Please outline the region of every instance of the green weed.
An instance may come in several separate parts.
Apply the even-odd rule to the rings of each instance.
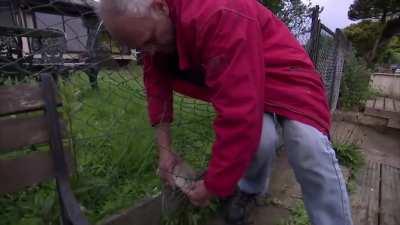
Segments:
[[[299,202],[294,208],[290,209],[290,217],[286,220],[280,223],[280,225],[310,225],[309,218],[305,209],[303,202]]]
[[[100,220],[125,208],[133,206],[134,202],[146,196],[153,196],[161,192],[161,187],[159,179],[155,172],[157,165],[157,151],[153,139],[153,129],[148,122],[141,72],[138,67],[134,67],[127,71],[102,71],[99,75],[99,90],[91,89],[86,75],[78,72],[74,74],[68,79],[59,83],[61,97],[63,101],[62,114],[69,127],[70,135],[68,140],[73,149],[76,159],[76,173],[72,178],[72,186],[76,195],[91,223],[95,223]],[[209,105],[180,96],[175,96],[175,120],[173,126],[173,133],[174,149],[199,170],[204,169],[207,164],[213,139],[211,124],[213,113]],[[31,225],[53,225],[58,224],[58,203],[53,181],[18,193],[0,196],[0,225],[26,224]]]
[[[333,147],[336,153],[336,155],[339,161],[339,163],[351,169],[352,173],[353,174],[354,174],[363,166],[364,162],[364,158],[359,148],[356,144],[348,143],[333,143]]]

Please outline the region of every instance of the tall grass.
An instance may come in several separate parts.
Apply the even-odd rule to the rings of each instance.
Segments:
[[[153,196],[160,192],[160,182],[155,172],[157,167],[157,152],[153,139],[153,130],[148,123],[145,100],[140,69],[135,67],[125,71],[102,71],[99,75],[99,90],[91,89],[86,76],[81,73],[75,73],[68,79],[59,83],[60,91],[64,104],[62,112],[69,125],[71,143],[77,161],[75,174],[72,178],[73,189],[91,222],[94,223],[121,209],[132,206],[134,202],[145,196]],[[175,96],[175,120],[173,128],[174,149],[199,170],[205,167],[210,155],[210,149],[213,138],[211,123],[213,112],[207,104],[185,98],[181,96]],[[47,224],[58,224],[58,204],[53,181],[19,193],[0,196],[0,225],[22,224],[26,225]]]

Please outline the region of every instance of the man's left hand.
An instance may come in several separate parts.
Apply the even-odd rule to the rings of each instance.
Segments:
[[[204,181],[205,180],[201,180],[195,182],[192,187],[186,190],[185,189],[185,194],[186,194],[193,205],[200,207],[205,207],[209,205],[210,204],[210,200],[212,196],[211,193],[210,194],[205,186]]]

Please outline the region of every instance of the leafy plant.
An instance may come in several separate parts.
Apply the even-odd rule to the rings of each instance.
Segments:
[[[340,91],[339,104],[342,109],[349,110],[360,110],[364,106],[365,102],[376,94],[372,89],[370,85],[370,79],[371,71],[367,67],[366,63],[362,59],[356,58],[354,54],[353,54],[348,57],[345,65],[343,78]]]
[[[59,82],[60,93],[63,101],[62,113],[69,126],[71,140],[77,162],[76,167],[77,172],[72,179],[72,185],[74,192],[82,206],[91,223],[95,223],[100,220],[125,208],[132,207],[136,201],[146,196],[153,196],[161,193],[161,187],[159,179],[155,172],[157,165],[156,157],[157,151],[153,139],[153,129],[148,123],[141,71],[138,67],[132,67],[128,70],[114,71],[102,70],[99,75],[99,90],[93,90],[90,86],[86,75],[78,72],[70,75],[69,79]],[[173,132],[174,148],[187,160],[199,170],[203,169],[207,163],[213,138],[211,123],[213,113],[209,105],[180,96],[175,97],[175,121],[173,125]],[[0,196],[0,225],[18,224],[41,225],[53,225],[58,224],[58,199],[55,193],[54,183],[50,182],[18,193]],[[186,216],[192,218],[193,222],[202,220],[204,214],[193,209],[195,213],[191,213]]]
[[[210,217],[216,213],[217,209],[218,206],[216,202],[212,202],[208,207],[204,208],[194,207],[191,203],[187,202],[183,205],[181,205],[179,209],[175,212],[164,217],[162,223],[164,225],[201,225],[206,224],[206,223]]]
[[[352,174],[356,173],[363,165],[364,163],[364,158],[357,145],[350,143],[334,143],[333,146],[340,164],[344,165],[352,170]]]
[[[282,225],[310,225],[309,218],[304,206],[303,202],[299,202],[294,208],[290,209],[290,218],[285,221],[279,224]]]

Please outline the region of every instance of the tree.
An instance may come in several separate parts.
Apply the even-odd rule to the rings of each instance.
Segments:
[[[354,48],[356,49],[357,57],[362,57],[366,59],[368,58],[364,56],[370,55],[369,54],[375,43],[375,41],[379,36],[379,24],[380,23],[369,20],[365,20],[355,24],[353,24],[349,26],[344,29],[344,32],[347,37],[352,43]]]
[[[273,12],[276,14],[280,12],[281,11],[283,7],[282,4],[282,0],[260,0],[261,3],[266,6]]]
[[[351,20],[367,20],[365,19],[379,20],[379,34],[375,40],[372,50],[367,57],[367,61],[370,63],[376,62],[377,58],[377,53],[378,49],[388,43],[392,38],[392,37],[400,34],[400,0],[355,0],[351,6],[349,10],[348,15]]]
[[[387,64],[400,64],[400,36],[396,37],[394,37],[389,43],[382,53],[381,55],[380,53],[379,61],[384,63]]]
[[[268,7],[272,11],[284,22],[296,37],[303,35],[307,32],[309,32],[310,27],[311,23],[310,17],[312,9],[311,7],[311,3],[305,4],[300,0],[262,0],[261,3]]]
[[[351,5],[349,10],[348,15],[351,20],[370,19],[376,19],[381,21],[385,21],[389,18],[395,16],[399,16],[400,10],[400,2],[397,0],[355,0],[353,4]]]
[[[362,57],[367,60],[376,41],[380,35],[380,23],[376,21],[369,20],[365,20],[355,24],[353,24],[343,30],[348,39],[352,42],[353,46],[356,50],[356,57]],[[396,63],[400,49],[400,37],[392,37],[386,41],[380,43],[379,47],[376,51],[375,62],[378,63],[383,63],[387,64]]]

